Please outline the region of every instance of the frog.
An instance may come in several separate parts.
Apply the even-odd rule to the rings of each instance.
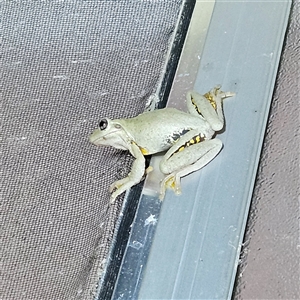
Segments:
[[[205,166],[216,157],[223,147],[222,141],[214,136],[223,129],[224,125],[223,100],[236,94],[232,92],[222,92],[221,85],[217,85],[206,93],[201,94],[193,90],[186,93],[186,100],[187,112],[169,107],[145,112],[135,117],[129,118],[112,119],[106,118],[101,119],[98,126],[89,136],[89,141],[96,146],[111,146],[117,149],[128,150],[135,159],[128,176],[115,182],[109,186],[109,191],[111,194],[110,203],[114,203],[118,196],[140,182],[145,178],[146,174],[152,171],[152,167],[145,168],[145,156],[163,152],[164,154],[159,165],[160,170],[165,176],[161,183],[159,194],[160,201],[164,199],[167,188],[172,188],[176,194],[181,194],[181,178],[191,173],[199,170]]]

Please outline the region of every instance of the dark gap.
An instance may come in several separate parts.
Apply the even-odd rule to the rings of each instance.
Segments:
[[[131,226],[135,216],[138,203],[143,186],[143,181],[130,190],[127,202],[123,212],[123,217],[119,221],[118,232],[117,230],[115,237],[117,238],[113,242],[113,247],[109,258],[110,260],[107,266],[106,271],[103,277],[99,282],[99,286],[102,283],[99,294],[95,298],[99,300],[111,299],[116,281],[122,261],[123,256],[126,248],[130,233]],[[162,100],[158,103],[158,108],[164,108],[166,105],[173,81],[187,32],[195,4],[195,0],[190,1],[185,1],[180,19],[180,23],[172,45],[171,52],[167,66],[165,75],[162,82],[158,98]],[[146,169],[149,165],[150,157],[146,156]]]

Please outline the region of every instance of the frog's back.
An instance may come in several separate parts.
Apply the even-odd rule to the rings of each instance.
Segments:
[[[158,126],[163,125],[166,127],[180,126],[180,127],[184,126],[188,126],[192,128],[196,127],[200,125],[201,126],[206,122],[202,117],[198,117],[174,108],[165,108],[147,112],[143,113],[131,119],[127,119],[133,121],[133,123],[141,123],[145,124],[145,123],[149,126],[156,127],[160,127]]]
[[[170,148],[179,137],[190,130],[200,128],[206,128],[208,124],[204,119],[178,110],[174,108],[165,108],[162,109],[144,113],[133,118],[127,119],[122,121],[126,122],[126,128],[135,141],[141,148],[146,149],[147,154],[151,154],[163,151],[165,151]]]

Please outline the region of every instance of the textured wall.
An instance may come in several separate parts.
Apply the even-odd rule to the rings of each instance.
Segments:
[[[280,66],[265,139],[251,210],[248,227],[241,259],[241,265],[238,276],[235,299],[300,299],[300,291],[299,280],[300,276],[299,259],[299,151],[300,140],[299,136],[300,118],[299,102],[300,98],[300,49],[299,45],[300,37],[300,3],[296,1],[293,6]]]

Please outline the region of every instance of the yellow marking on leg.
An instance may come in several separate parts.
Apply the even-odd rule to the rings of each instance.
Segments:
[[[149,151],[145,148],[140,147],[140,149],[143,155],[148,155],[149,153]]]
[[[191,101],[195,109],[200,116],[201,114],[201,112],[199,108],[196,104],[194,99],[191,95]]]
[[[165,187],[169,187],[173,189],[174,191],[176,186],[174,175],[173,177],[172,175],[172,177],[168,179],[165,183]]]
[[[139,147],[139,148],[143,155],[149,155],[149,151],[145,148],[139,146],[133,141],[130,142],[133,144],[134,144]]]
[[[204,94],[204,96],[210,103],[215,110],[216,110],[217,106],[216,108],[216,103],[214,99],[214,96],[210,93],[212,92],[207,92],[209,93]]]
[[[178,152],[182,151],[186,148],[192,145],[202,142],[205,138],[205,136],[201,137],[200,135],[197,135],[187,142],[182,146],[175,151],[174,152],[172,155],[173,155]]]

